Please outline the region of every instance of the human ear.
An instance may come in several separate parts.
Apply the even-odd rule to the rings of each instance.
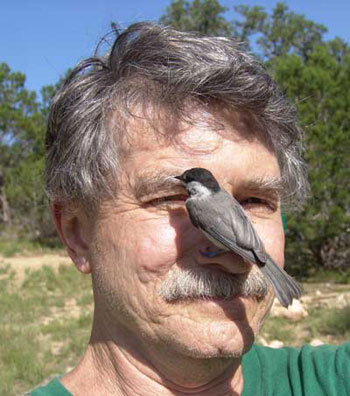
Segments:
[[[54,222],[62,242],[65,246],[70,257],[79,271],[86,274],[91,272],[91,267],[89,259],[88,226],[86,217],[82,211],[77,208],[72,209],[59,202],[55,202],[51,204],[51,210]]]

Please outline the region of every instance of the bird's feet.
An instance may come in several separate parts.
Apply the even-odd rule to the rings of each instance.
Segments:
[[[201,253],[204,257],[211,258],[215,257],[225,252],[225,250],[217,248],[215,248],[207,246],[203,251],[203,249],[199,249],[200,255]],[[213,250],[214,249],[216,250]]]

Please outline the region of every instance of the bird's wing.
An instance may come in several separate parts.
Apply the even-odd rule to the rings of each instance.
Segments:
[[[203,230],[205,234],[210,236],[210,238],[209,239],[217,241],[218,243],[222,245],[229,250],[234,252],[250,262],[253,262],[258,264],[261,265],[260,261],[258,260],[257,259],[253,251],[241,247],[231,239],[227,239],[222,233],[217,232],[216,228],[214,227],[210,227],[209,229],[205,231]]]
[[[223,195],[219,197],[220,207],[213,208],[212,201],[203,198],[200,203],[192,202],[186,202],[191,220],[195,226],[203,231],[212,241],[216,241],[228,249],[238,254],[245,259],[259,265],[262,271],[272,284],[276,294],[282,305],[286,307],[292,303],[293,298],[299,298],[301,294],[302,290],[299,284],[274,262],[272,258],[266,253],[263,244],[249,219],[240,204],[232,197],[227,193],[228,197]],[[205,224],[202,220],[202,216],[198,216],[198,213],[205,213]],[[200,210],[192,210],[195,205],[200,205]],[[226,211],[221,210],[226,207]]]
[[[190,216],[192,223],[228,249],[233,251],[250,261],[256,262],[260,265],[266,263],[268,255],[266,253],[262,242],[240,204],[229,194],[223,190],[216,194],[220,194],[216,201],[220,203],[220,207],[213,207],[212,201],[208,198],[202,198],[199,202],[188,200],[188,207]],[[205,222],[204,224],[201,217],[195,214],[205,212]],[[200,205],[200,211],[190,209],[196,205]]]

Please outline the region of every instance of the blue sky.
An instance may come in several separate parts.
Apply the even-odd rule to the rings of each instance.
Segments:
[[[110,22],[114,21],[123,26],[142,20],[157,20],[172,0],[62,0],[2,0],[0,7],[0,62],[6,62],[13,71],[21,71],[27,76],[26,87],[33,90],[39,91],[42,86],[55,83],[68,67],[72,67],[79,61],[92,54],[97,42],[110,28]],[[350,0],[289,0],[285,1],[294,12],[301,13],[316,22],[324,24],[329,30],[327,38],[338,36],[350,42]],[[259,5],[271,10],[277,2],[273,0],[221,0],[220,3],[232,9],[235,4]],[[227,12],[227,19],[233,19],[233,12]]]

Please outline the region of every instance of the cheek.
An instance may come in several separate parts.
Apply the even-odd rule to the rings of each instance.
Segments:
[[[271,220],[254,225],[258,233],[264,244],[266,250],[269,254],[279,265],[284,266],[284,254],[285,238],[281,221],[279,220]]]
[[[169,221],[169,218],[162,221],[152,222],[147,222],[140,227],[138,233],[139,237],[136,242],[137,246],[137,256],[134,260],[139,279],[143,282],[147,282],[166,275],[171,267],[183,256],[190,246],[189,245],[191,229],[189,222],[185,219],[179,219],[175,221]]]
[[[136,257],[137,267],[141,273],[149,274],[150,276],[153,274],[162,274],[167,271],[170,266],[176,261],[177,254],[176,243],[176,231],[170,227],[162,226],[164,227],[155,227],[153,233],[140,233],[140,238],[137,242],[138,245],[136,250],[138,257]]]

